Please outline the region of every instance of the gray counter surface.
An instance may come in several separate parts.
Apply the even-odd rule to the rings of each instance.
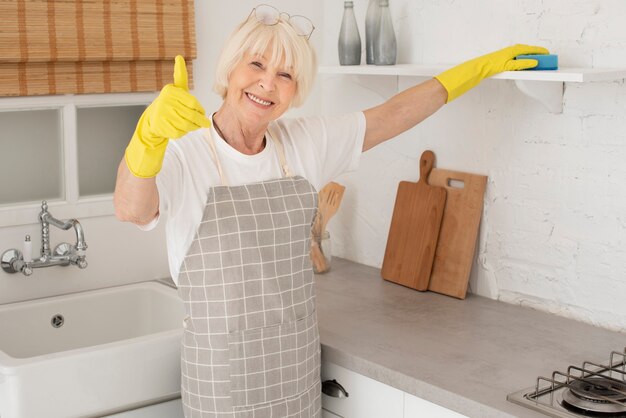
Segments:
[[[470,417],[542,417],[546,416],[506,401],[506,395],[535,385],[537,375],[549,376],[555,370],[564,370],[570,364],[579,365],[585,360],[607,363],[611,350],[622,351],[626,345],[626,335],[527,308],[499,302],[470,294],[464,301],[430,292],[420,292],[382,280],[379,269],[335,258],[330,272],[316,276],[317,306],[323,359]]]

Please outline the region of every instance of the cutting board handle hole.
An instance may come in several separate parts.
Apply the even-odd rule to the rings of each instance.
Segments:
[[[464,187],[464,181],[456,179],[449,178],[447,181],[447,183],[448,187],[458,189],[463,189]]]

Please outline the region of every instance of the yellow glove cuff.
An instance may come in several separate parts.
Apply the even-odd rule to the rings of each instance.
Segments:
[[[161,142],[154,144],[148,144],[141,140],[140,136],[135,132],[125,151],[125,161],[131,173],[135,176],[141,178],[148,178],[155,177],[161,169],[164,156],[168,141],[165,137]]]
[[[478,85],[484,77],[481,73],[475,73],[475,75],[468,75],[472,72],[467,72],[462,69],[460,71],[458,67],[454,67],[434,77],[443,85],[448,93],[448,97],[445,103],[448,103],[464,94],[469,90]]]

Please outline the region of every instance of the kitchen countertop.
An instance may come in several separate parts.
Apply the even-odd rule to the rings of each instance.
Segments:
[[[471,417],[546,417],[542,414],[506,401],[506,394],[534,386],[538,375],[550,376],[553,370],[564,370],[570,364],[579,365],[585,360],[607,363],[612,350],[622,351],[626,345],[626,335],[528,308],[504,303],[470,294],[464,301],[431,292],[420,292],[383,280],[378,269],[334,257],[330,272],[316,276],[317,307],[323,359],[429,401]]]

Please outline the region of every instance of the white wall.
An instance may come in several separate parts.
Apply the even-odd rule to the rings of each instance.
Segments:
[[[381,266],[398,181],[418,178],[418,158],[424,149],[434,149],[439,167],[489,175],[480,235],[478,260],[470,283],[472,292],[500,300],[529,306],[614,329],[626,331],[626,190],[620,185],[626,178],[626,88],[622,82],[566,84],[563,114],[551,114],[540,105],[519,92],[511,81],[490,80],[451,104],[414,129],[364,155],[360,169],[339,179],[348,187],[342,209],[331,227],[336,254],[373,266]],[[618,1],[510,1],[390,0],[399,47],[398,63],[453,63],[515,43],[541,44],[559,55],[561,66],[626,67],[626,3]],[[322,112],[349,111],[373,106],[397,90],[424,80],[419,78],[325,76]],[[324,64],[337,64],[335,44],[342,12],[342,2],[325,0]],[[355,0],[355,8],[362,35],[367,0]]]
[[[406,134],[363,155],[360,169],[337,180],[348,187],[340,212],[330,224],[335,254],[373,266],[381,266],[398,180],[417,179],[419,154],[425,149],[435,150],[439,167],[486,174],[489,179],[480,237],[478,261],[471,282],[472,291],[495,299],[527,305],[614,329],[626,330],[626,244],[626,192],[619,186],[626,173],[624,162],[626,155],[626,88],[622,82],[566,84],[563,114],[553,116],[532,100],[522,95],[510,81],[487,81]],[[426,63],[453,63],[517,42],[540,44],[559,54],[563,66],[626,67],[626,29],[622,23],[626,15],[626,4],[620,1],[515,0],[511,1],[390,0],[399,46],[399,62]],[[70,267],[38,270],[29,278],[0,274],[0,303],[125,282],[162,277],[168,275],[163,230],[145,234],[108,216],[83,220],[89,246],[90,267],[83,272]],[[223,42],[236,23],[248,14],[257,1],[221,2],[213,0],[196,0],[198,58],[195,62],[195,93],[208,111],[216,110],[221,100],[211,92],[215,61]],[[353,111],[376,105],[399,89],[424,80],[419,78],[321,76],[308,104],[291,115]],[[342,1],[322,1],[271,1],[281,10],[310,16],[317,28],[312,37],[322,64],[337,64],[336,45],[342,11]],[[36,224],[0,229],[0,251],[18,245],[28,232],[39,241]],[[367,0],[354,0],[362,36]],[[54,244],[67,234],[52,230]]]
[[[112,215],[80,219],[88,246],[87,254],[88,268],[81,270],[74,266],[61,267],[57,266],[34,270],[32,276],[26,277],[21,274],[9,274],[0,270],[0,304],[91,289],[162,278],[169,276],[163,228],[148,232],[142,232],[133,225],[119,222]],[[41,231],[38,224],[22,225],[0,229],[0,252],[13,247],[20,250],[25,234],[31,235],[33,243],[33,256],[39,255]],[[51,226],[50,231],[52,248],[62,242],[76,243],[74,231],[63,231]],[[54,210],[50,209],[52,215],[57,216]]]

